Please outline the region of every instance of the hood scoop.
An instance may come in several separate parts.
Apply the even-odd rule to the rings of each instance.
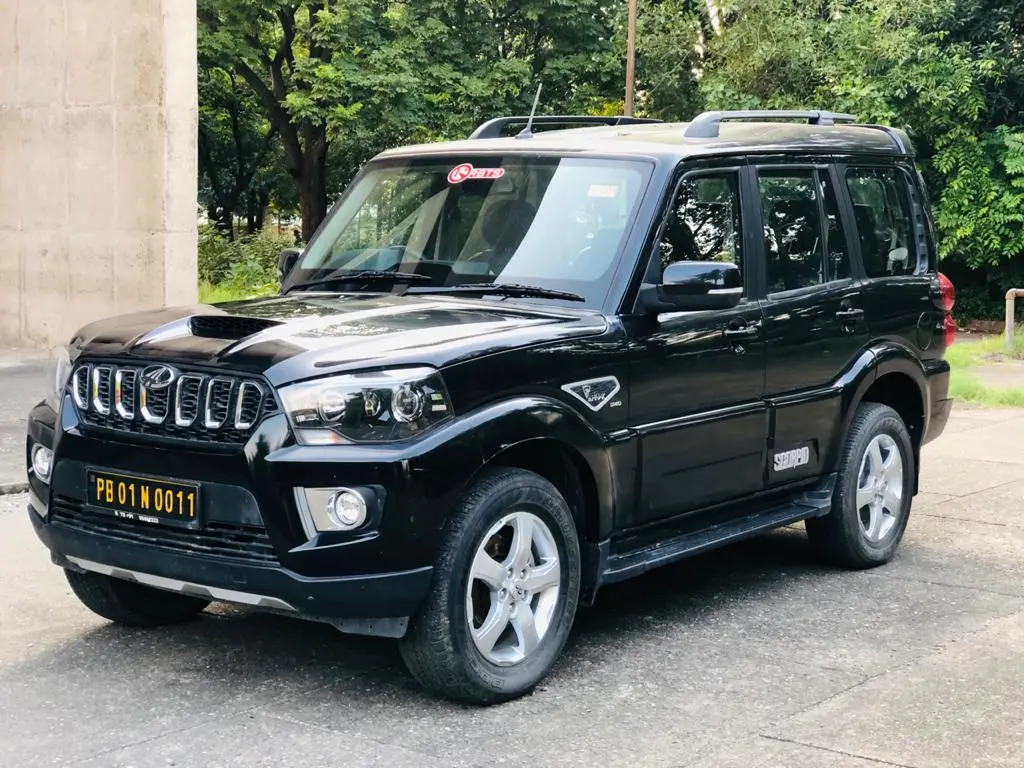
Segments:
[[[225,315],[195,315],[188,319],[189,331],[193,336],[223,340],[239,340],[282,324],[280,321],[265,318]]]

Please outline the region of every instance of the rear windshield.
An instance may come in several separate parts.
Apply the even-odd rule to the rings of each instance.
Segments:
[[[414,283],[415,289],[476,283],[514,283],[576,293],[594,307],[604,300],[627,231],[654,166],[646,161],[574,157],[532,157],[517,155],[450,159],[434,157],[372,164],[354,183],[339,206],[334,209],[287,282],[315,280],[338,270],[394,270],[421,274],[431,279]]]

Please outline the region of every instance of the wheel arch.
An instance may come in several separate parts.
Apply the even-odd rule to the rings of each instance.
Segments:
[[[919,476],[920,450],[927,427],[929,408],[925,371],[919,359],[908,349],[900,345],[892,344],[872,348],[873,363],[869,375],[859,378],[844,419],[843,435],[847,434],[858,407],[865,402],[873,402],[889,406],[899,414],[910,434],[914,455],[914,478],[913,493],[917,493]]]
[[[552,482],[566,498],[577,522],[582,540],[593,541],[609,533],[616,497],[609,446],[604,435],[580,413],[565,403],[550,397],[524,396],[490,404],[452,425],[459,435],[434,435],[434,450],[428,450],[429,461],[420,465],[424,470],[438,472],[444,479],[444,490],[437,493],[443,507],[452,504],[487,470],[497,466],[517,467],[535,472]],[[442,512],[437,522],[442,527],[447,516]]]
[[[492,456],[482,465],[480,472],[496,466],[524,469],[535,473],[545,478],[557,488],[568,504],[582,539],[595,542],[601,535],[601,510],[598,483],[593,471],[583,454],[572,445],[550,436],[537,436],[503,448]]]

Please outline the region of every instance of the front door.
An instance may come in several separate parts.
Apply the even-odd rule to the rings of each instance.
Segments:
[[[829,166],[760,166],[756,172],[764,234],[766,297],[763,302],[767,356],[765,395],[775,414],[767,467],[767,487],[776,487],[819,475],[837,438],[836,429],[841,423],[842,376],[852,368],[869,341],[865,312],[865,283],[852,267],[850,227],[841,211],[834,172]]]
[[[767,436],[767,411],[762,399],[765,364],[762,311],[756,297],[747,298],[753,284],[748,254],[752,240],[743,233],[749,205],[748,169],[741,167],[703,168],[683,175],[665,217],[646,280],[657,283],[664,265],[681,260],[729,260],[742,268],[745,296],[737,307],[723,311],[676,312],[625,318],[631,349],[630,421],[639,434],[641,454],[640,497],[634,522],[641,523],[673,516],[756,492],[762,488]]]

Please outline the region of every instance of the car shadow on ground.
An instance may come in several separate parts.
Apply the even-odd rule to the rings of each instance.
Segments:
[[[102,624],[0,673],[0,688],[9,676],[39,681],[54,675],[86,687],[105,686],[107,695],[123,701],[153,694],[154,688],[171,697],[176,686],[197,686],[218,700],[237,700],[239,708],[282,699],[301,700],[316,689],[318,699],[340,703],[346,698],[357,699],[361,709],[406,705],[447,706],[426,695],[405,670],[395,641],[341,634],[328,625],[252,611],[214,605],[194,621],[154,630],[138,630]],[[617,664],[636,643],[656,645],[659,641],[651,627],[690,627],[696,630],[736,602],[755,601],[791,588],[793,578],[829,573],[812,554],[802,528],[785,529],[650,572],[636,579],[602,589],[594,607],[580,610],[566,650],[554,672],[558,687],[570,686],[587,676],[594,663]]]

